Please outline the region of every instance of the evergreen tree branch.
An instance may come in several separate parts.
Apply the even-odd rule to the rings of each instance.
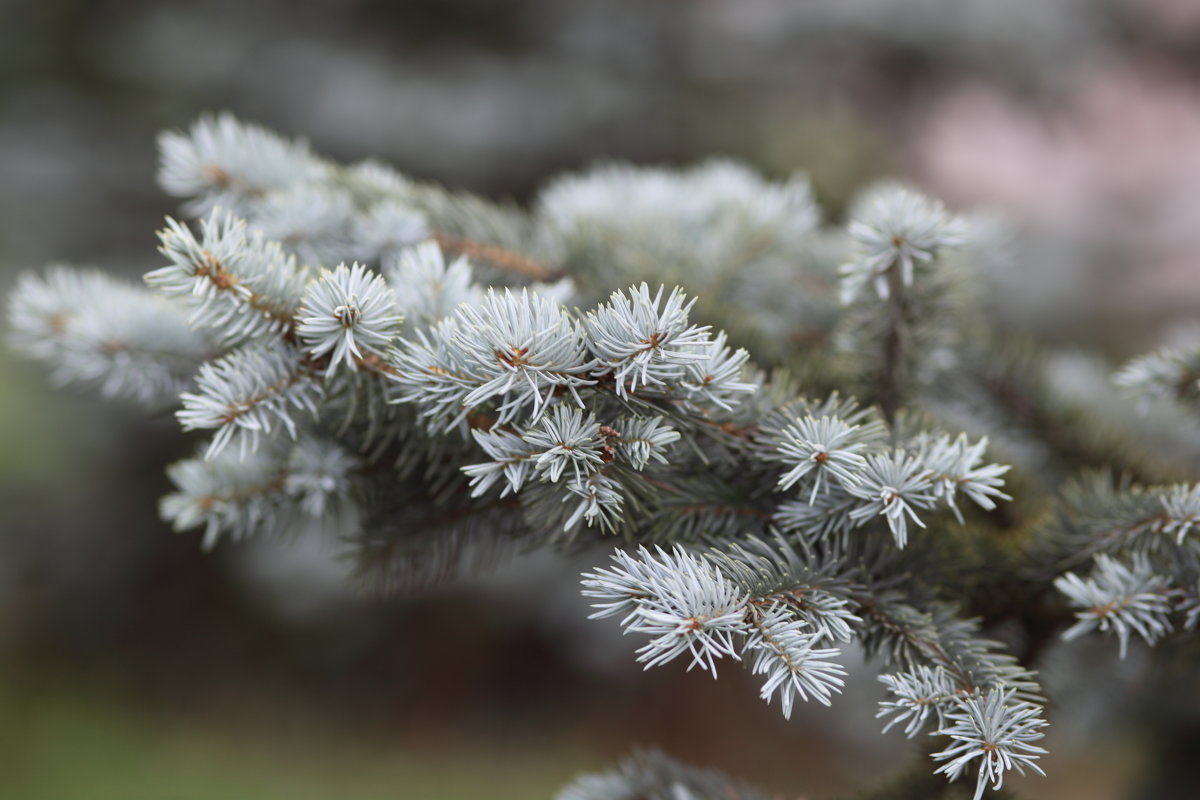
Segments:
[[[674,760],[657,751],[639,751],[623,761],[614,769],[607,772],[580,776],[558,793],[555,800],[683,800],[771,800],[769,796],[716,771],[696,768]]]
[[[921,410],[940,407],[928,389],[967,372],[960,326],[964,225],[935,202],[894,186],[873,189],[854,207],[846,234],[825,226],[803,179],[774,184],[720,161],[684,171],[614,168],[565,179],[544,192],[531,213],[414,181],[378,164],[336,165],[263,130],[222,117],[201,119],[188,134],[164,135],[161,181],[206,218],[197,232],[171,220],[161,239],[169,264],[147,276],[171,309],[188,308],[200,351],[178,415],[185,428],[211,432],[208,457],[173,469],[178,488],[163,509],[177,527],[204,526],[206,540],[285,528],[299,518],[336,522],[361,556],[363,577],[378,587],[422,583],[530,547],[582,540],[586,526],[642,547],[585,576],[585,591],[629,630],[647,637],[638,658],[649,667],[680,658],[715,674],[720,659],[744,660],[763,680],[761,696],[789,715],[796,697],[829,703],[843,685],[837,647],[857,638],[890,669],[885,715],[911,735],[933,725],[949,743],[934,756],[948,779],[975,775],[976,794],[1000,783],[1007,767],[1036,769],[1042,714],[1034,675],[955,611],[967,547],[937,549],[956,519],[965,544],[996,531],[992,517],[963,514],[969,504],[990,513],[1005,499],[1006,466],[986,461],[987,439],[952,434]],[[1111,535],[1087,521],[1057,543],[1056,566],[1107,549],[1136,581],[1115,568],[1062,584],[1081,599],[1123,598],[1105,620],[1156,639],[1173,613],[1198,620],[1200,493],[1184,484],[1155,490],[1153,520],[1142,498],[1125,497],[1133,527]],[[13,316],[32,351],[44,330],[52,353],[78,302],[68,298],[44,313]],[[800,361],[803,380],[758,372],[740,342],[777,342],[767,359]],[[834,333],[830,349],[786,353],[797,327]],[[865,388],[877,411],[822,388]],[[794,290],[830,286],[839,273],[842,300]],[[692,319],[735,321],[734,338]],[[1034,408],[1032,429],[1064,420]],[[1144,549],[1150,571],[1123,566]],[[609,294],[613,274],[629,278],[629,289]],[[1055,449],[1077,433],[1045,431]],[[1102,602],[1082,606],[1100,628]],[[484,271],[476,284],[468,256]]]

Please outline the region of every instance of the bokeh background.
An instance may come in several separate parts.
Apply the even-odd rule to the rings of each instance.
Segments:
[[[804,170],[834,216],[858,188],[881,176],[903,177],[963,210],[991,210],[1018,231],[1016,256],[989,298],[1012,326],[1071,350],[1116,360],[1193,329],[1200,320],[1200,1],[1170,0],[389,0],[121,2],[117,0],[0,0],[0,293],[22,272],[57,260],[98,266],[133,279],[158,264],[153,232],[175,207],[154,186],[154,133],[219,109],[310,140],[320,153],[345,160],[375,156],[415,175],[498,197],[526,200],[550,175],[605,160],[682,164],[717,154],[738,158],[775,177]],[[155,515],[166,463],[191,452],[174,422],[54,389],[40,371],[0,349],[0,794],[28,800],[468,798],[545,798],[580,770],[600,769],[638,743],[747,776],[787,796],[833,797],[905,768],[921,746],[878,733],[869,668],[829,710],[808,707],[789,724],[755,698],[751,681],[732,669],[720,681],[672,667],[642,674],[613,625],[587,623],[575,576],[598,561],[536,556],[417,596],[378,598],[356,590],[335,544],[302,538],[228,545],[202,555],[196,535],[173,535]],[[1112,682],[1116,708],[1052,708],[1050,777],[1017,784],[1027,798],[1153,797],[1155,743],[1131,711],[1147,693],[1137,655],[1117,664],[1109,648],[1091,662],[1097,680]]]

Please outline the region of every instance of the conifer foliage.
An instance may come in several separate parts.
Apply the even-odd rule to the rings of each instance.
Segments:
[[[179,530],[201,529],[205,546],[308,522],[355,544],[364,577],[389,585],[420,583],[469,565],[479,553],[592,542],[612,555],[581,578],[598,618],[640,638],[637,659],[648,669],[677,661],[713,674],[738,661],[761,679],[761,698],[790,717],[797,702],[836,703],[847,673],[842,652],[856,646],[870,655],[889,694],[878,716],[910,737],[932,734],[931,771],[973,783],[976,799],[1012,770],[1039,772],[1045,701],[1032,670],[985,634],[972,605],[998,573],[1038,581],[1029,594],[1060,613],[1067,638],[1096,631],[1116,634],[1123,657],[1134,634],[1150,644],[1200,619],[1200,486],[1180,482],[1144,487],[1082,468],[1121,465],[1121,446],[1056,445],[1080,475],[1062,488],[1025,478],[1031,498],[1009,497],[1009,471],[1037,473],[1024,441],[1036,435],[1039,386],[1008,345],[988,331],[972,298],[972,226],[931,199],[892,184],[867,190],[844,227],[825,224],[802,177],[772,184],[739,166],[718,162],[681,172],[615,166],[557,180],[527,212],[417,182],[372,161],[346,166],[320,159],[306,146],[221,114],[161,137],[160,183],[195,221],[168,220],[159,237],[166,265],[147,274],[144,289],[64,266],[24,276],[9,299],[12,346],[47,365],[54,377],[153,406],[175,403],[180,426],[203,436],[195,456],[167,469],[176,489],[161,502],[162,516]],[[729,779],[648,754],[563,789],[562,799],[723,798]],[[1118,380],[1136,393],[1199,407],[1198,354],[1174,349],[1133,362]],[[963,568],[962,548],[992,548],[1000,556],[986,568]],[[1014,516],[1026,519],[1020,537],[999,537]],[[967,368],[984,357],[992,371]]]

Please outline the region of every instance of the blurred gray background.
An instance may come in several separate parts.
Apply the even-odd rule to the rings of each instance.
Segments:
[[[605,160],[682,164],[715,154],[738,158],[777,178],[804,170],[833,216],[863,184],[888,175],[910,180],[962,210],[992,210],[1019,231],[1016,262],[1002,268],[991,302],[1011,325],[1066,347],[1125,357],[1196,321],[1200,298],[1200,3],[1183,0],[509,0],[386,0],[133,2],[94,0],[0,0],[0,291],[22,271],[58,261],[95,265],[133,279],[158,264],[154,231],[176,208],[154,186],[155,132],[219,109],[311,141],[318,152],[344,160],[376,157],[424,179],[525,202],[550,175]],[[787,725],[736,669],[718,680],[672,668],[641,674],[614,626],[587,622],[574,576],[597,560],[532,559],[416,597],[373,598],[354,591],[334,545],[317,541],[252,542],[201,554],[196,536],[172,534],[155,516],[166,463],[191,451],[173,422],[54,389],[39,370],[0,349],[0,770],[14,798],[545,798],[580,769],[600,769],[634,744],[659,745],[683,759],[730,769],[789,796],[833,796],[908,764],[920,747],[877,732],[870,668],[830,710],[807,708]],[[1023,797],[1126,797],[1145,781],[1145,741],[1095,722],[1121,715],[1057,716],[1048,779],[1020,783]],[[1134,707],[1140,690],[1137,658],[1118,665],[1106,653],[1095,668]]]

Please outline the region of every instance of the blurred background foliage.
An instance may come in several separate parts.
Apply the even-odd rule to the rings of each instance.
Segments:
[[[373,155],[421,178],[523,202],[552,175],[609,159],[682,165],[716,154],[744,160],[773,178],[806,171],[822,203],[837,213],[859,187],[880,176],[904,177],[962,210],[993,210],[1015,228],[1013,265],[993,274],[990,302],[1014,330],[1114,360],[1137,352],[1195,321],[1200,302],[1200,4],[1186,0],[502,0],[126,1],[118,0],[0,0],[0,292],[22,271],[58,260],[98,266],[133,279],[159,264],[153,234],[173,205],[154,187],[154,133],[219,109],[310,140],[319,152],[350,161]],[[636,742],[745,776],[790,796],[839,796],[909,763],[909,743],[876,731],[872,680],[852,684],[833,710],[807,707],[790,724],[752,701],[736,670],[718,681],[670,669],[641,674],[612,626],[587,625],[575,575],[596,561],[535,557],[416,597],[374,598],[355,589],[336,545],[297,533],[291,542],[255,541],[200,554],[197,537],[172,535],[155,515],[166,463],[191,452],[173,422],[53,390],[39,370],[0,351],[0,766],[6,795],[25,798],[545,798],[577,771],[606,765]],[[1020,783],[1022,797],[1155,797],[1139,726],[1111,724],[1153,691],[1136,657],[1118,665],[1101,645],[1077,644],[1058,669],[1103,671],[1119,709],[1057,709],[1047,779]]]

